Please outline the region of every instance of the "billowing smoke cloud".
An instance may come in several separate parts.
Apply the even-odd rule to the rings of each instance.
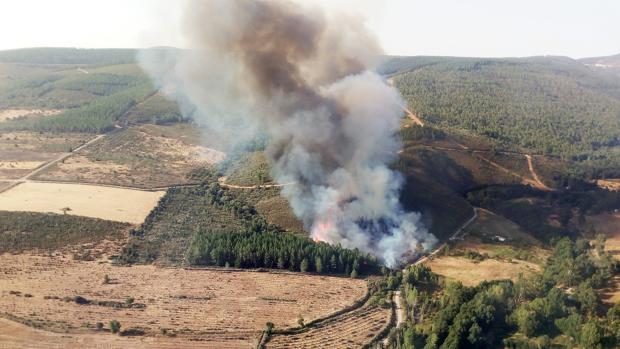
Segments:
[[[374,253],[392,267],[421,248],[428,248],[437,241],[421,224],[419,214],[404,212],[398,200],[403,178],[386,165],[395,158],[401,144],[396,137],[403,103],[397,91],[371,70],[381,50],[359,20],[343,16],[328,16],[319,10],[285,0],[190,0],[186,13],[185,35],[193,50],[172,53],[168,50],[148,50],[142,55],[141,63],[167,93],[179,102],[188,115],[235,140],[243,142],[260,132],[268,135],[270,143],[266,152],[271,164],[273,178],[280,183],[293,183],[283,187],[283,194],[289,201],[293,210],[311,232],[312,238]]]

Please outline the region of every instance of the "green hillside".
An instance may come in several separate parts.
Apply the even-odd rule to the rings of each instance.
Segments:
[[[537,57],[517,59],[493,59],[437,57],[395,57],[384,64],[380,70],[383,74],[390,75],[413,111],[428,122],[438,126],[470,131],[497,141],[507,147],[520,147],[536,153],[559,156],[599,170],[618,168],[620,149],[620,79],[600,72],[571,59],[562,57]]]
[[[137,53],[137,49],[92,49],[70,48],[26,48],[12,50],[0,51],[0,62],[7,63],[34,64],[57,65],[63,64],[76,65],[109,65],[127,63],[131,63],[135,61],[135,57]]]

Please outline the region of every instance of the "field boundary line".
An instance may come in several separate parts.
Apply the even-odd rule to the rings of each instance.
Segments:
[[[351,305],[323,317],[310,321],[302,327],[296,327],[284,329],[274,329],[269,337],[265,337],[265,331],[263,331],[257,346],[256,349],[263,349],[268,342],[273,338],[273,335],[293,335],[303,333],[323,324],[329,324],[333,322],[335,318],[361,309],[365,305],[366,305],[371,295],[370,288],[367,288],[366,293],[363,297],[357,300]]]
[[[394,291],[392,294],[391,310],[390,319],[386,326],[367,344],[362,348],[371,348],[372,346],[382,340],[383,346],[388,346],[389,336],[388,338],[389,333],[392,328],[398,328],[400,324],[399,323],[399,317],[398,313],[399,307],[397,303],[397,292],[399,297],[401,291]]]

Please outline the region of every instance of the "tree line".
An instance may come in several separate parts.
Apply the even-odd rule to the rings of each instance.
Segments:
[[[389,337],[390,348],[446,349],[469,348],[576,348],[614,348],[620,345],[620,305],[616,304],[607,310],[602,306],[598,291],[619,269],[618,262],[604,250],[605,236],[598,236],[595,243],[580,239],[575,241],[565,238],[556,240],[552,254],[541,272],[526,276],[522,275],[514,282],[507,280],[484,282],[475,287],[467,287],[457,282],[447,282],[430,271],[425,265],[409,266],[404,273],[397,275],[403,294],[407,317],[405,325],[392,331]]]

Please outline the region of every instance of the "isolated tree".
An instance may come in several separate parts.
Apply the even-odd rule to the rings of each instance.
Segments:
[[[321,273],[323,272],[323,263],[320,257],[317,256],[315,260],[315,268],[316,272],[320,274]]]
[[[275,327],[274,323],[270,322],[267,322],[266,325],[265,332],[267,336],[270,336],[272,334],[273,330]]]
[[[301,327],[304,327],[305,326],[304,321],[304,319],[300,314],[297,320],[297,324]]]
[[[103,284],[109,284],[111,280],[110,279],[108,275],[106,275],[108,274],[104,275],[103,282]]]
[[[66,215],[68,211],[72,211],[72,209],[68,207],[65,207],[60,209],[63,213],[64,214]]]
[[[111,320],[109,323],[109,326],[112,333],[117,333],[120,331],[121,325],[119,321],[115,320]]]

